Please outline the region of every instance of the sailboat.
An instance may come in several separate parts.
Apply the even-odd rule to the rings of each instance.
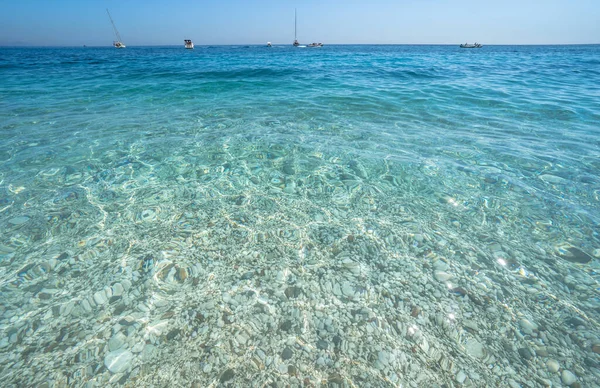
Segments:
[[[116,27],[108,10],[109,9],[106,9],[117,39],[116,41],[113,41],[113,46],[116,48],[124,48],[126,47],[124,43],[122,43],[120,35]]]
[[[308,45],[303,45],[301,46],[297,39],[297,13],[295,8],[295,38],[293,44],[294,47],[322,47],[323,45],[323,43],[312,43]]]
[[[293,44],[294,47],[298,47],[300,45],[297,39],[297,11],[295,8],[295,38]]]

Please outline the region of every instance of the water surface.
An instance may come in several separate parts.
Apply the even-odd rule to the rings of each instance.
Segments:
[[[196,47],[195,51],[176,47],[80,48],[0,48],[0,376],[11,386],[149,386],[261,386],[265,385],[424,386],[463,384],[474,386],[538,386],[577,382],[592,387],[599,378],[600,254],[600,46],[485,46],[480,49],[461,49],[456,46],[327,46],[320,48],[237,46]]]

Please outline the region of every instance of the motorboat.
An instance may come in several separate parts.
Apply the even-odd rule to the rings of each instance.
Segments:
[[[272,47],[272,46],[271,42],[267,42],[267,47]]]
[[[465,43],[460,45],[460,48],[481,48],[482,46],[481,44],[477,43],[471,44]]]
[[[308,44],[307,47],[323,47],[323,43],[310,43],[312,44]]]
[[[194,49],[194,45],[192,41],[189,39],[184,39],[185,47],[184,45],[185,49]]]

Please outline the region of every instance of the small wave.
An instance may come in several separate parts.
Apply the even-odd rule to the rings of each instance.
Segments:
[[[386,69],[380,69],[372,71],[379,77],[389,77],[389,78],[406,80],[415,79],[435,79],[442,77],[433,70],[418,70],[396,69],[392,70]]]

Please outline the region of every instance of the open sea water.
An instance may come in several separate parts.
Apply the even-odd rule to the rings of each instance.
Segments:
[[[461,49],[457,46],[326,46],[322,48],[240,46],[102,48],[0,48],[0,378],[4,386],[61,387],[152,386],[160,387],[253,386],[425,387],[482,386],[540,387],[547,386],[599,387],[600,368],[600,46],[485,46],[480,49]]]

